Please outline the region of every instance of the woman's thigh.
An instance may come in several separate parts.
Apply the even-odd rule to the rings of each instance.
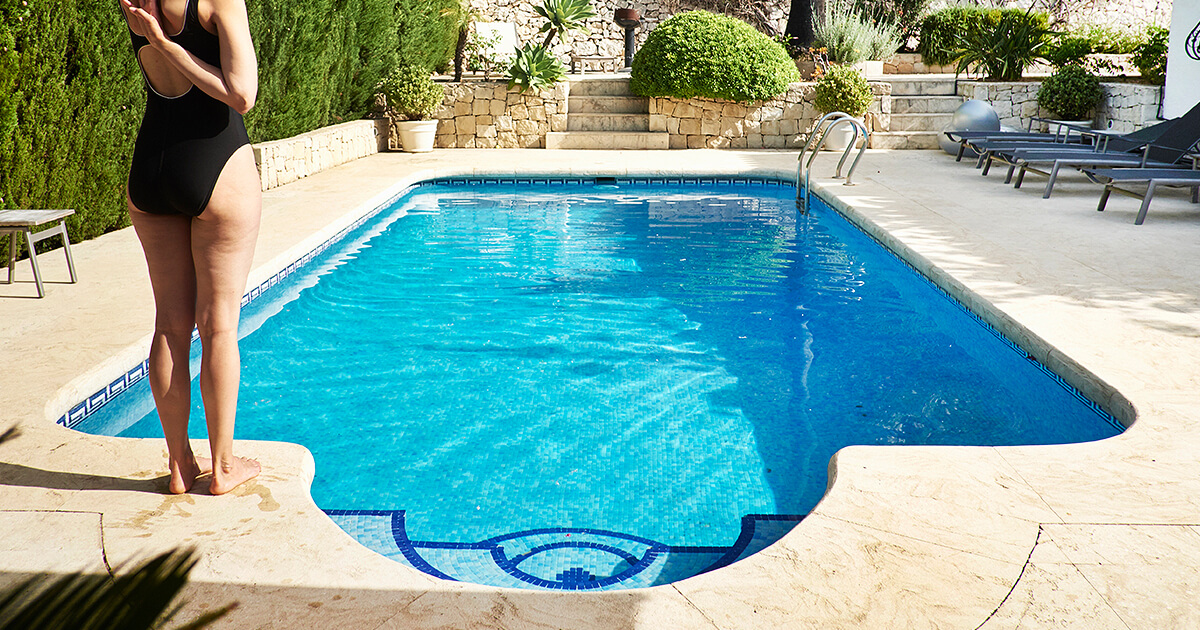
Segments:
[[[156,328],[162,331],[190,335],[195,322],[196,278],[191,249],[191,218],[178,215],[161,215],[142,212],[129,202],[129,214],[144,251],[156,305]]]
[[[250,144],[245,145],[231,156],[222,171],[205,210],[192,221],[191,251],[195,266],[196,290],[196,316],[202,331],[225,329],[236,325],[241,296],[244,292],[248,273],[252,265],[261,212],[261,187]]]

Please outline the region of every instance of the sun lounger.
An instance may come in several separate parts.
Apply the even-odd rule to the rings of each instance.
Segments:
[[[1064,121],[1051,120],[1033,116],[1029,122],[1027,131],[945,131],[946,136],[951,140],[960,144],[956,159],[960,162],[968,146],[977,151],[976,144],[982,142],[996,141],[1025,142],[1046,142],[1092,144],[1092,138],[1098,133],[1086,127],[1074,125]],[[1052,132],[1033,132],[1032,127],[1034,121],[1047,122]]]
[[[1031,171],[1049,176],[1043,198],[1049,198],[1062,166],[1104,168],[1140,167],[1145,168],[1168,168],[1178,165],[1200,140],[1200,102],[1182,116],[1172,120],[1155,130],[1159,137],[1154,144],[1146,143],[1141,153],[1107,151],[1083,152],[1076,150],[1020,150],[994,153],[1010,165],[1009,174],[1010,178],[1014,167],[1019,167],[1020,171],[1014,185],[1019,189],[1026,173]],[[1033,165],[1049,165],[1049,170],[1041,170]],[[1137,137],[1141,132],[1126,135],[1125,140],[1132,136]]]
[[[1142,150],[1147,144],[1155,142],[1174,125],[1177,119],[1166,120],[1130,133],[1116,134],[1104,131],[1094,131],[1092,137],[1094,144],[1069,144],[1057,143],[1052,145],[1045,142],[1022,142],[982,141],[975,149],[981,153],[977,168],[983,166],[983,176],[987,175],[993,162],[997,160],[1009,166],[1004,183],[1011,183],[1013,174],[1020,161],[1012,159],[1013,155],[1020,151],[1089,152],[1100,152],[1118,154]]]
[[[1133,169],[1084,169],[1084,173],[1092,180],[1106,185],[1096,210],[1103,211],[1112,192],[1142,199],[1142,203],[1134,224],[1141,225],[1144,221],[1156,190],[1159,186],[1176,187],[1190,187],[1192,191],[1192,203],[1200,202],[1200,170],[1178,169],[1131,168]],[[1130,184],[1138,185],[1147,184],[1146,193],[1140,194],[1117,186]]]

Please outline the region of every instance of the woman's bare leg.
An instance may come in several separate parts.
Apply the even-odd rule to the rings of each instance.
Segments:
[[[207,462],[198,462],[191,450],[188,438],[188,421],[190,409],[190,382],[189,355],[192,331],[195,320],[196,287],[195,272],[191,256],[187,255],[191,239],[191,221],[189,217],[148,214],[140,211],[129,201],[129,213],[146,256],[156,307],[155,328],[149,356],[149,377],[152,391],[168,447],[170,476],[168,491],[178,494],[189,491]]]
[[[212,494],[223,494],[258,475],[261,468],[258,462],[233,456],[233,438],[240,374],[240,359],[237,334],[241,298],[244,292],[257,238],[261,209],[261,190],[251,148],[248,144],[237,151],[223,169],[208,205],[200,216],[191,221],[190,247],[195,267],[196,295],[194,312],[202,346],[200,384],[207,422],[213,469]]]

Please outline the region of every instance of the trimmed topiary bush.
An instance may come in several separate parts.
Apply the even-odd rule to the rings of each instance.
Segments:
[[[396,114],[402,115],[408,120],[425,120],[431,117],[440,105],[444,95],[444,87],[432,80],[429,70],[415,66],[403,65],[392,71],[379,85],[379,92],[385,96],[387,104]]]
[[[1103,98],[1103,90],[1097,77],[1081,66],[1074,64],[1062,67],[1042,83],[1037,94],[1037,101],[1040,106],[1057,114],[1064,120],[1085,120]]]
[[[661,23],[649,36],[634,58],[630,86],[631,92],[643,96],[667,96],[685,99],[697,97],[714,98],[743,102],[769,99],[786,91],[788,84],[801,79],[795,65],[782,46],[740,20],[704,11],[691,11],[676,15]]]
[[[834,65],[817,83],[814,89],[814,104],[819,111],[826,113],[841,111],[857,118],[861,118],[874,100],[869,84],[859,70],[843,65]]]

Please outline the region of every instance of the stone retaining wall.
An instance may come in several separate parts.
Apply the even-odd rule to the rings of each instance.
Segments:
[[[388,149],[388,125],[386,119],[366,119],[326,127],[286,139],[261,143],[253,146],[254,157],[259,169],[261,184],[263,191],[287,184],[318,172],[369,155]]]
[[[1114,131],[1124,133],[1143,127],[1156,119],[1159,103],[1159,90],[1157,86],[1126,83],[1101,83],[1107,97],[1095,114],[1093,122],[1098,128],[1110,128]],[[989,102],[996,109],[1002,124],[1025,129],[1031,116],[1054,118],[1056,114],[1040,107],[1036,99],[1041,82],[965,82],[958,84],[959,94],[969,99],[977,99]]]
[[[771,100],[746,103],[700,98],[686,100],[664,97],[650,99],[650,131],[668,131],[672,148],[800,148],[821,114],[813,104],[814,83],[793,83],[785,94]],[[891,103],[891,85],[886,83],[870,83],[876,98],[865,117],[868,128],[874,131],[886,131],[890,125]]]
[[[565,131],[567,127],[567,101],[570,84],[564,81],[545,91],[523,93],[509,89],[504,81],[447,83],[443,103],[434,115],[439,121],[435,143],[436,148],[544,148],[546,135],[549,131]],[[399,138],[394,128],[391,137]],[[398,140],[393,140],[393,146],[398,146]]]

